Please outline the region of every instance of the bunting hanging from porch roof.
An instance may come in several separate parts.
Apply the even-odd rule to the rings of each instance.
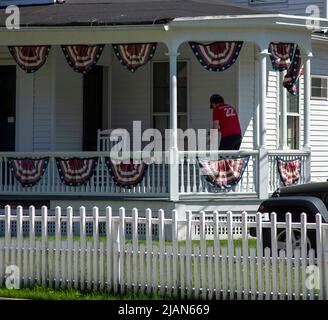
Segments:
[[[304,68],[303,68],[300,50],[298,46],[297,46],[295,50],[295,51],[292,62],[285,77],[283,82],[283,86],[287,89],[287,91],[293,95],[297,96],[297,84],[299,80],[303,73]]]
[[[218,160],[214,161],[206,159],[198,160],[199,166],[206,180],[211,186],[228,189],[238,184],[241,179],[246,168],[248,164],[249,157],[241,157],[239,158],[226,159]]]
[[[299,158],[292,160],[288,161],[278,157],[276,157],[277,165],[280,177],[282,182],[284,186],[288,186],[296,184],[300,178],[301,166],[301,159]]]
[[[155,53],[157,47],[157,43],[144,43],[142,44],[113,44],[113,48],[114,52],[118,59],[121,64],[126,67],[129,71],[134,72],[140,67],[148,63],[153,57]]]
[[[68,186],[73,186],[75,187],[83,185],[87,183],[93,175],[97,165],[98,161],[97,156],[92,158],[70,158],[68,159],[56,158],[56,163],[60,178],[63,183]]]
[[[292,61],[294,53],[294,44],[292,43],[270,43],[269,47],[269,51],[272,64],[274,70],[279,71],[283,71],[288,70],[289,67]]]
[[[198,60],[203,67],[210,71],[220,72],[226,70],[232,66],[236,62],[238,58],[244,42],[216,42],[209,44],[203,44],[195,42],[188,42],[195,55]]]
[[[90,71],[97,63],[101,56],[102,52],[104,48],[104,45],[62,45],[62,50],[68,63],[75,72],[82,73],[84,74]]]
[[[20,183],[23,187],[32,187],[36,185],[41,179],[46,170],[48,165],[49,159],[48,157],[44,158],[35,159],[29,158],[9,158],[10,167],[15,177]]]
[[[44,65],[46,61],[50,51],[51,46],[8,46],[9,50],[12,56],[21,69],[22,69],[27,73],[34,73]]]
[[[116,185],[123,188],[131,189],[139,184],[143,179],[145,175],[148,168],[148,165],[142,161],[139,163],[135,163],[131,159],[128,163],[124,162],[120,162],[112,161],[109,157],[105,157],[105,161],[109,171]]]

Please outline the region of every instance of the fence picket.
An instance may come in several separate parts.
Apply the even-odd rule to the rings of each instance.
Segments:
[[[164,215],[164,210],[159,210],[158,214],[159,220],[159,227],[158,231],[159,239],[159,248],[160,252],[159,256],[160,276],[160,291],[161,295],[163,295],[165,291],[164,279],[165,279],[164,267],[165,249],[165,234]]]
[[[72,269],[73,265],[72,262],[73,242],[73,208],[68,206],[67,211],[67,268],[67,284],[69,289],[73,288],[72,287],[73,276],[72,275]]]
[[[265,261],[265,298],[266,300],[270,300],[271,296],[271,280],[270,273],[271,269],[270,252],[270,248],[265,248],[265,255],[264,253]]]
[[[248,246],[248,216],[247,212],[243,212],[242,215],[242,223],[244,227],[243,226],[242,235],[242,239],[243,259],[243,277],[244,299],[249,299],[249,262],[248,255],[249,257]]]
[[[146,286],[145,273],[144,271],[143,273],[144,268],[145,256],[145,248],[144,244],[141,244],[140,247],[139,268],[140,266],[140,291],[142,294],[145,293]]]
[[[93,285],[95,290],[99,289],[98,288],[98,260],[99,240],[99,211],[98,207],[93,207],[93,269]]]
[[[278,278],[277,269],[278,258],[277,237],[277,216],[275,212],[271,213],[271,245],[272,265],[272,298],[273,300],[277,300],[278,296]]]
[[[251,291],[251,299],[254,300],[256,299],[257,292],[256,283],[256,263],[255,259],[256,253],[255,248],[251,247],[250,250],[250,273]]]
[[[119,226],[119,278],[120,290],[121,294],[125,292],[125,276],[124,272],[125,260],[125,232],[125,208],[121,207],[119,210],[120,221]]]
[[[197,299],[199,298],[200,290],[200,282],[199,263],[199,248],[198,246],[194,246],[193,250],[194,254],[193,260],[194,264],[194,284],[194,295],[195,299]]]
[[[279,255],[279,265],[280,285],[279,283],[280,299],[282,300],[286,299],[286,290],[285,265],[286,261],[284,260],[286,259],[285,250],[280,250]]]
[[[173,249],[173,259],[172,257],[173,263],[173,289],[173,293],[175,297],[177,296],[178,292],[178,225],[177,221],[178,213],[176,210],[172,210],[172,229]]]
[[[310,251],[309,249],[309,266],[314,266],[315,264],[315,252],[312,248]],[[314,290],[315,290],[315,286],[314,284],[313,288],[310,288],[309,293],[310,293],[309,298],[310,300],[314,300],[315,299],[315,295]]]
[[[200,239],[201,253],[200,257],[201,263],[201,269],[202,289],[202,299],[205,300],[207,296],[207,292],[206,287],[207,289],[206,272],[206,233],[205,216],[205,212],[201,210],[200,215]]]
[[[6,207],[5,205],[5,269],[10,263],[10,256],[11,238],[11,207],[7,205]]]
[[[37,241],[36,242],[36,266],[40,266],[41,264],[41,244],[39,240]],[[36,268],[36,277],[35,277],[37,285],[38,284],[40,284],[41,276],[40,268]]]
[[[192,226],[192,212],[190,211],[186,211],[187,226],[186,227],[186,281],[187,295],[188,299],[190,299],[192,294],[192,283],[191,256],[191,250]]]
[[[138,275],[138,253],[139,249],[138,234],[138,211],[135,207],[132,211],[132,231],[133,251],[133,283],[134,293],[137,293],[138,291],[139,276]]]
[[[29,274],[30,286],[33,286],[35,277],[34,276],[35,272],[34,263],[34,257],[35,237],[35,210],[34,206],[30,206],[29,209]]]
[[[241,278],[241,247],[236,247],[236,286],[237,296],[237,300],[241,300],[242,296]]]
[[[298,247],[294,252],[294,285],[295,299],[298,300],[300,299],[300,284],[299,286],[300,280],[300,272],[299,274],[300,268],[300,250]]]
[[[256,215],[256,227],[257,247],[257,261],[258,281],[258,299],[263,299],[263,248],[263,237],[262,218],[262,214],[258,212]]]
[[[209,247],[207,252],[207,256],[208,274],[208,298],[209,300],[213,299],[213,282],[214,284],[213,277],[213,247]]]
[[[152,260],[153,264],[153,268],[152,272],[153,278],[152,280],[153,286],[152,285],[153,294],[156,295],[158,291],[158,248],[157,246],[153,246],[153,256]]]
[[[22,223],[23,215],[23,208],[22,206],[18,206],[17,209],[17,228],[16,226],[17,234],[17,265],[20,271],[22,272],[22,256],[23,236],[23,221]],[[19,281],[20,281],[19,285],[21,288],[22,283],[21,278],[21,276]]]
[[[129,242],[126,247],[126,264],[124,272],[125,272],[126,276],[126,286],[128,293],[131,293],[132,284],[131,281],[131,274],[133,269],[131,267],[131,251],[132,253],[131,245]]]
[[[227,298],[228,289],[227,278],[228,278],[227,275],[227,247],[225,246],[223,247],[222,248],[222,256],[221,260],[222,264],[221,270],[222,268],[222,295],[224,300],[228,299]]]
[[[234,251],[233,230],[233,226],[232,213],[230,210],[227,214],[227,224],[228,244],[228,255],[229,275],[229,287],[230,297],[231,301],[234,297],[235,291],[235,280],[234,259]]]
[[[216,210],[213,214],[214,226],[214,255],[215,255],[214,259],[215,279],[215,295],[217,300],[220,299],[221,295],[221,289],[220,262],[220,250],[219,229],[219,220],[218,213]]]
[[[86,212],[85,207],[80,207],[80,286],[81,290],[84,290],[85,286],[85,276],[86,272],[85,263],[86,240]]]
[[[74,241],[74,252],[73,256],[74,260],[74,271],[73,278],[74,288],[77,289],[79,288],[79,267],[78,269],[79,261],[79,243],[78,241]]]
[[[307,217],[305,213],[302,213],[301,216],[301,256],[302,262],[301,260],[302,268],[302,300],[307,300],[308,297],[306,285],[305,286],[306,282],[307,274],[306,276],[307,260],[307,252],[308,248],[307,241]]]
[[[186,251],[184,246],[180,247],[180,260],[179,258],[180,266],[180,294],[182,299],[184,299],[185,295],[185,253]]]
[[[147,281],[147,294],[150,294],[152,289],[151,287],[152,271],[151,263],[152,253],[152,213],[151,209],[147,209],[146,212],[146,246],[147,252],[146,261]]]
[[[60,207],[56,207],[55,212],[55,218],[56,216],[55,225],[55,288],[57,289],[59,288],[60,278],[60,267],[59,263],[60,259],[61,236],[61,209]]]
[[[42,218],[42,233],[41,238],[42,238],[41,242],[42,248],[42,269],[41,274],[42,282],[42,286],[45,286],[46,284],[46,270],[47,264],[46,266],[47,258],[47,248],[46,250],[47,244],[48,224],[48,210],[46,206],[44,206],[41,208]]]
[[[92,245],[91,241],[87,241],[87,249],[86,253],[87,259],[86,271],[87,273],[87,290],[91,290],[92,284],[92,265],[91,261],[92,251]]]
[[[53,260],[54,248],[54,244],[52,240],[48,243],[49,248],[48,251],[48,263],[49,271],[48,269],[49,281],[49,287],[52,288],[53,286],[54,279],[53,266]]]
[[[322,217],[319,213],[317,214],[316,215],[316,246],[317,264],[319,273],[318,277],[319,293],[319,297],[318,297],[321,301],[323,298],[323,294],[324,290],[323,285],[323,271],[324,265],[323,267],[322,240]]]
[[[108,206],[106,209],[106,253],[107,279],[107,290],[109,293],[112,289],[113,277],[113,267],[112,263],[113,247],[113,240],[114,242],[112,223],[112,208]]]
[[[23,281],[24,287],[27,287],[28,283],[28,240],[24,240],[23,243]],[[2,263],[2,260],[0,256],[0,263]],[[2,277],[1,279],[0,277],[0,284],[2,280],[1,281]],[[0,276],[1,278],[1,270],[0,272]],[[1,247],[0,249],[0,251],[2,251]],[[0,245],[1,246],[1,242]]]
[[[286,261],[287,267],[286,271],[287,277],[287,296],[288,300],[292,300],[292,260],[293,256],[292,237],[292,217],[291,213],[287,213],[286,216],[286,256],[287,260]]]

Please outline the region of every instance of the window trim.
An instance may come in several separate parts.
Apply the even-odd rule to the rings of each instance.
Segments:
[[[328,101],[328,76],[318,75],[311,75],[311,100],[324,101]],[[312,82],[313,78],[315,78],[326,79],[327,81],[327,97],[321,97],[313,96],[312,93],[313,85],[312,87]]]
[[[151,92],[150,103],[151,101],[150,106],[151,109],[150,116],[151,117],[150,122],[153,129],[154,127],[154,116],[166,116],[170,117],[170,111],[166,112],[154,112],[153,98],[154,90],[153,79],[155,78],[153,77],[154,71],[154,64],[157,63],[170,63],[168,62],[170,61],[162,59],[164,60],[152,60],[151,63],[151,87],[150,94]],[[189,118],[190,98],[190,60],[188,59],[178,59],[177,62],[185,62],[187,67],[187,101],[186,112],[178,112],[178,116],[186,116],[187,129],[190,128]]]

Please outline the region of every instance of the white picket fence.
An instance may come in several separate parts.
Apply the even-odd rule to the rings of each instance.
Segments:
[[[327,299],[328,279],[328,225],[322,223],[321,216],[317,214],[315,223],[307,223],[307,216],[302,213],[300,222],[292,222],[292,214],[286,213],[286,222],[277,222],[277,215],[272,213],[270,222],[263,221],[262,214],[257,213],[255,221],[250,221],[247,212],[243,213],[241,221],[233,219],[233,214],[228,212],[225,219],[219,219],[219,212],[213,212],[213,219],[205,219],[205,212],[199,212],[199,219],[193,219],[194,213],[187,211],[185,219],[179,219],[176,211],[165,213],[162,209],[155,213],[148,209],[142,213],[133,208],[131,215],[122,207],[116,217],[109,206],[104,217],[99,214],[99,208],[95,207],[90,214],[83,206],[75,216],[73,210],[70,206],[64,214],[59,206],[53,215],[43,206],[41,215],[36,215],[35,209],[31,206],[28,216],[24,214],[21,206],[14,210],[7,206],[4,214],[0,215],[0,222],[4,222],[4,237],[0,239],[0,282],[4,286],[6,267],[10,265],[16,265],[20,271],[20,285],[25,287],[36,284],[57,288],[74,288],[82,290],[101,290],[122,294],[128,292],[166,295],[180,298],[221,299]],[[279,230],[286,230],[286,248],[279,250],[277,236]],[[308,250],[307,235],[310,231],[316,233],[316,250]],[[309,286],[308,267],[316,267],[318,277],[314,277],[317,287]],[[271,231],[271,248],[263,248],[263,233],[268,227]],[[300,246],[294,247],[293,236],[295,229],[301,233]],[[92,224],[93,237],[86,236],[86,223]],[[196,226],[199,231],[199,241],[192,240],[192,231]],[[257,239],[250,240],[249,228],[256,228]],[[227,240],[221,241],[219,233],[223,227],[227,232]],[[48,235],[49,224],[55,224],[55,237]],[[41,225],[42,232],[41,237],[36,236],[35,227],[37,223]],[[79,236],[74,235],[73,224],[79,224]],[[99,224],[105,225],[105,236],[100,236]],[[206,234],[209,227],[213,235],[212,240],[207,240]],[[28,224],[28,233],[23,232],[23,224]],[[184,241],[178,240],[181,232],[186,236]],[[154,240],[154,226],[159,236]],[[241,229],[241,234],[234,231]],[[65,224],[65,234],[62,233]],[[145,240],[140,236],[145,234]]]

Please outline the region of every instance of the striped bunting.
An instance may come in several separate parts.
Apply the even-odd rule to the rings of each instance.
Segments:
[[[198,159],[199,166],[202,174],[207,182],[213,187],[224,188],[228,189],[238,184],[241,179],[246,168],[249,160],[249,156],[247,157],[243,157],[230,159],[226,159],[218,160],[214,161],[206,159]]]
[[[240,54],[243,44],[243,42],[216,42],[208,44],[203,44],[195,42],[188,42],[191,48],[201,65],[209,71],[220,72],[224,71],[231,67],[237,60]]]
[[[73,186],[75,187],[87,184],[90,179],[93,175],[97,165],[98,161],[98,157],[94,157],[90,158],[70,158],[68,159],[56,158],[56,163],[60,178],[63,183],[68,186]]]
[[[109,157],[105,157],[105,161],[108,169],[116,185],[122,188],[131,189],[139,184],[143,179],[149,166],[142,161],[139,163],[135,163],[133,160],[121,162],[112,161]]]
[[[153,57],[155,53],[157,47],[157,43],[145,43],[141,44],[113,44],[113,49],[116,56],[121,64],[126,67],[129,71],[134,72],[140,67],[148,63]]]
[[[46,61],[50,51],[51,46],[8,46],[9,50],[12,56],[15,60],[19,67],[27,73],[34,73],[44,65]]]
[[[292,43],[275,43],[271,42],[269,46],[269,51],[273,69],[277,71],[283,71],[288,70],[288,69],[291,64],[294,53],[294,44]]]
[[[299,158],[292,160],[285,160],[281,158],[277,157],[276,156],[277,165],[280,178],[284,186],[290,186],[295,184],[299,181],[300,177],[301,167],[301,159]]]
[[[9,158],[9,163],[12,171],[15,177],[23,187],[32,187],[36,185],[40,181],[46,170],[48,165],[49,159],[48,157],[44,158],[35,159],[29,158]]]
[[[96,65],[100,58],[105,45],[62,45],[62,50],[68,63],[72,69],[76,72],[84,74],[90,71]]]

